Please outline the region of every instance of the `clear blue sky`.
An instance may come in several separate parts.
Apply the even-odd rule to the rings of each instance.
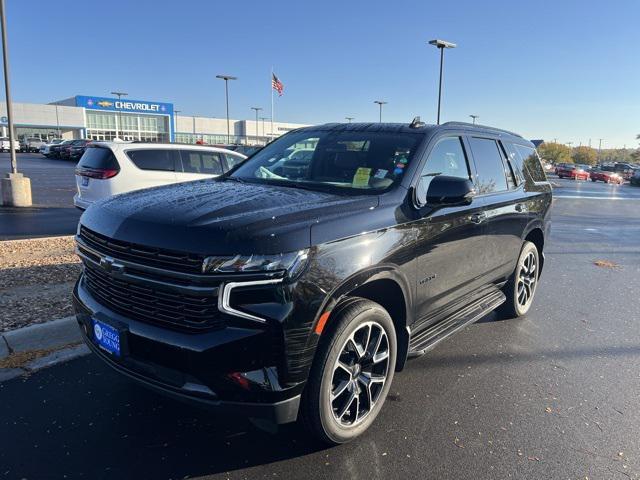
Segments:
[[[252,118],[251,106],[262,106],[269,117],[271,65],[285,85],[285,95],[276,100],[276,120],[311,123],[342,121],[349,115],[360,121],[377,121],[376,99],[387,100],[383,120],[408,122],[415,114],[433,123],[437,97],[438,51],[425,43],[431,38],[443,38],[459,45],[445,54],[444,120],[469,120],[468,114],[480,114],[480,122],[519,131],[527,137],[578,143],[605,138],[604,146],[638,146],[634,136],[640,132],[640,1],[632,0],[601,2],[539,0],[535,2],[483,0],[445,2],[388,0],[311,2],[286,0],[274,2],[241,0],[191,1],[93,1],[7,0],[14,101],[44,103],[78,94],[104,95],[115,89],[129,92],[131,98],[173,102],[182,113],[224,117],[224,84],[214,76],[222,72],[240,77],[230,85],[232,118]]]

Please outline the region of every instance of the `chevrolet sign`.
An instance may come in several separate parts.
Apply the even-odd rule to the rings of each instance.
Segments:
[[[122,100],[100,97],[76,96],[76,106],[96,110],[123,111],[129,112],[152,113],[171,115],[173,114],[173,105],[169,103],[154,102],[135,100]]]

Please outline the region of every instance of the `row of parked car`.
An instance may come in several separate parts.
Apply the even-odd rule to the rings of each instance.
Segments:
[[[613,184],[621,184],[628,180],[633,184],[640,184],[640,166],[625,163],[605,164],[601,164],[596,166],[568,163],[560,163],[555,166],[554,172],[560,178],[566,178],[574,180],[590,180],[594,182],[600,181]]]

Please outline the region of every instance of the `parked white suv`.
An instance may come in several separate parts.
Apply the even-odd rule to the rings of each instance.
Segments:
[[[59,144],[64,140],[62,139],[51,139],[40,147],[39,152],[40,153],[47,157],[50,155],[50,150],[52,146]]]
[[[0,150],[3,152],[9,152],[10,150],[10,141],[9,137],[0,137]],[[13,144],[13,148],[16,152],[20,150],[20,145],[18,141],[14,139]]]
[[[222,174],[246,159],[244,155],[217,147],[196,145],[113,142],[94,142],[87,147],[76,168],[77,193],[74,197],[74,206],[84,210],[94,202],[120,193],[157,186],[214,177]]]

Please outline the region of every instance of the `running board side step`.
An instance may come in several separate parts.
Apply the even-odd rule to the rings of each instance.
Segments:
[[[463,328],[479,320],[506,301],[504,293],[500,290],[495,290],[467,306],[448,318],[446,318],[431,326],[412,335],[410,339],[408,357],[414,357],[422,355],[432,348],[440,342]]]

